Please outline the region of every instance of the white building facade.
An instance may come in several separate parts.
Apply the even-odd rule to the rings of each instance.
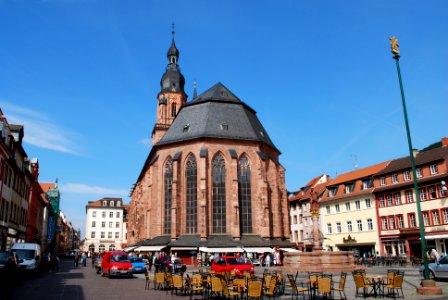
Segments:
[[[89,201],[86,207],[86,226],[84,246],[84,251],[97,252],[103,252],[107,251],[120,250],[126,247],[126,225],[125,227],[126,210],[121,198],[104,198],[96,201]]]

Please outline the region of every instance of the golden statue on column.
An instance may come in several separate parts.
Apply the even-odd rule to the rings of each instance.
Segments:
[[[313,226],[313,230],[312,234],[313,238],[313,251],[321,251],[322,249],[322,245],[320,233],[319,228],[319,224],[320,206],[318,202],[318,193],[313,189],[315,188],[311,188],[310,193],[310,210],[312,218]]]

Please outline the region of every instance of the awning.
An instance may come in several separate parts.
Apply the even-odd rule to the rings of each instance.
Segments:
[[[169,249],[174,250],[181,251],[183,250],[187,250],[189,251],[193,250],[197,250],[199,248],[195,247],[172,247]]]
[[[274,249],[273,249],[269,247],[243,247],[243,249],[245,252],[254,253],[264,253],[268,252],[271,253],[275,252]]]
[[[375,244],[375,242],[366,242],[362,243],[347,243],[337,244],[334,246],[336,246],[340,248],[347,247],[351,247],[368,246],[374,246]]]
[[[301,252],[301,251],[296,249],[290,248],[280,248],[280,250],[287,252]]]
[[[138,247],[140,246],[130,246],[123,249],[124,252],[129,252],[133,250]]]
[[[440,234],[438,235],[425,235],[425,239],[428,240],[443,239],[448,239],[448,234]]]
[[[220,248],[213,248],[205,247],[201,247],[200,246],[199,251],[203,252],[214,253],[229,253],[236,252],[241,253],[245,251],[243,249],[238,247]]]
[[[164,248],[166,247],[166,245],[162,245],[160,246],[140,246],[137,248],[133,250],[135,251],[159,251]]]

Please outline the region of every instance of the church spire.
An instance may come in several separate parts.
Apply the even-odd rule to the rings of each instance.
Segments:
[[[193,99],[197,98],[197,83],[195,79],[193,84],[194,86],[193,96]]]
[[[169,48],[167,53],[168,61],[169,64],[173,64],[177,65],[177,63],[179,56],[179,52],[175,44],[174,38],[175,32],[175,25],[173,21],[172,26],[172,32],[171,30],[172,36],[172,42],[170,48]]]

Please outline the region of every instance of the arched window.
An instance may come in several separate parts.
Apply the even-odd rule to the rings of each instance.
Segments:
[[[165,202],[164,209],[164,234],[170,234],[171,232],[171,220],[172,198],[172,192],[173,170],[173,165],[172,160],[173,159],[169,158],[165,165],[164,184],[164,198]]]
[[[212,198],[212,211],[213,233],[226,233],[226,192],[225,185],[226,181],[225,162],[223,156],[219,153],[214,159],[212,163]]]
[[[94,251],[95,253],[95,245],[94,244],[90,244],[89,247],[89,251],[93,253]]]
[[[171,108],[171,117],[175,117],[177,113],[176,107],[176,103],[172,103]]]
[[[192,155],[190,155],[187,160],[186,163],[185,175],[186,179],[186,233],[197,233],[197,165],[195,157]]]
[[[109,247],[109,251],[114,251],[115,249],[115,245],[113,244],[112,243]]]
[[[105,250],[105,245],[104,244],[100,244],[99,247],[99,252],[104,252]]]
[[[250,167],[249,162],[246,156],[244,156],[239,159],[238,164],[238,195],[239,207],[240,227],[241,233],[252,233],[252,219],[251,196],[251,184]]]

